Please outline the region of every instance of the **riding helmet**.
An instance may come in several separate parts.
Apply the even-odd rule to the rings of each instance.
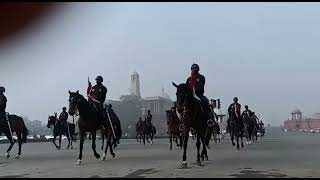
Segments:
[[[102,76],[97,76],[95,80],[101,80],[99,81],[103,82],[103,80]]]
[[[0,86],[0,92],[5,92],[5,87]]]
[[[190,70],[195,69],[199,71],[199,69],[200,69],[198,64],[192,64],[191,68],[192,69]]]

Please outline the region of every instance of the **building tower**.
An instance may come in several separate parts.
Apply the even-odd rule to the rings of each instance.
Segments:
[[[137,72],[135,71],[134,71],[131,76],[131,83],[130,94],[132,95],[139,96],[137,97],[141,98],[140,91],[140,87],[139,76]]]

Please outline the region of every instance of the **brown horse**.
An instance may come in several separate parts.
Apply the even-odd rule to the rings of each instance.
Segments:
[[[7,114],[6,116],[0,119],[0,136],[3,132],[10,142],[10,145],[6,153],[6,158],[9,158],[10,156],[10,152],[15,142],[12,135],[15,132],[17,136],[19,148],[18,153],[16,156],[16,160],[17,159],[20,157],[21,153],[21,149],[22,143],[25,143],[27,139],[28,131],[22,118],[16,115],[9,115]]]
[[[82,156],[83,146],[84,141],[86,132],[90,133],[92,137],[92,148],[94,152],[94,156],[99,160],[100,156],[96,151],[96,131],[100,129],[100,122],[99,118],[98,113],[93,107],[93,105],[86,100],[80,93],[79,95],[79,91],[75,92],[70,92],[69,90],[69,113],[72,117],[78,110],[79,114],[79,118],[78,122],[80,141],[80,150],[78,158],[77,165],[81,164],[82,160]],[[106,127],[107,126],[105,130],[102,130],[107,137],[107,143],[104,154],[102,160],[105,160],[108,147],[110,147],[110,152],[113,158],[114,157],[115,157],[112,146],[111,141],[113,137],[113,134],[112,129],[107,116],[104,117],[107,119]]]
[[[176,94],[177,98],[177,110],[182,121],[183,125],[183,155],[182,168],[187,168],[187,161],[186,163],[187,156],[186,156],[189,133],[192,127],[196,133],[197,160],[197,164],[201,167],[200,151],[201,142],[203,146],[202,155],[207,155],[207,152],[205,142],[208,139],[205,139],[205,133],[208,126],[207,123],[208,116],[207,112],[203,111],[201,102],[193,97],[193,95],[188,85],[184,83],[177,85],[173,82],[172,85],[177,88]],[[210,141],[210,136],[208,137]]]
[[[169,138],[170,146],[170,150],[172,150],[172,139],[175,138],[175,141],[177,145],[177,147],[181,147],[182,148],[182,125],[177,115],[176,116],[176,112],[174,112],[171,110],[166,110],[167,123],[168,129]],[[179,140],[179,144],[178,142]]]

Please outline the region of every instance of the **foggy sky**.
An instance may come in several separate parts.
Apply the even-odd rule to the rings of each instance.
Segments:
[[[298,106],[306,117],[320,111],[319,91],[320,63],[319,43],[320,39],[320,3],[314,3],[67,3],[58,14],[52,15],[47,21],[21,35],[20,40],[0,49],[0,85],[6,86],[6,95],[8,99],[7,112],[28,116],[32,120],[46,121],[49,114],[60,112],[62,106],[68,106],[68,90],[79,90],[84,96],[87,86],[87,77],[90,76],[92,83],[97,75],[103,75],[108,90],[107,99],[117,99],[123,94],[129,94],[130,74],[134,69],[140,74],[141,92],[142,97],[160,95],[162,85],[174,101],[176,88],[171,85],[172,81],[179,83],[185,82],[190,73],[190,65],[196,61],[200,66],[200,73],[206,77],[205,95],[209,98],[221,98],[223,111],[229,106],[235,95],[244,108],[245,103],[254,111],[261,114],[263,121],[278,125],[288,118],[292,109]]]

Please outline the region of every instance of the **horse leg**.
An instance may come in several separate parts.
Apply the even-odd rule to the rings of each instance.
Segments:
[[[85,137],[85,135],[86,133],[80,130],[79,134],[80,142],[80,149],[78,158],[77,165],[80,165],[82,161],[82,157],[83,145]]]
[[[60,150],[61,146],[62,133],[61,135],[60,133],[59,138],[59,143],[58,150]]]
[[[200,136],[198,134],[196,142],[197,152],[197,161],[196,161],[198,166],[201,166],[200,153],[200,148],[201,144],[200,140]]]
[[[182,164],[182,168],[187,168],[187,164],[186,160],[187,158],[187,154],[186,156],[188,142],[189,134],[190,129],[185,127],[184,129],[183,136],[183,157],[182,157],[183,159]]]
[[[183,147],[183,138],[182,134],[179,134],[180,144],[180,149],[184,148]]]
[[[233,146],[235,146],[234,139],[234,137],[235,135],[233,131],[231,133],[231,141]]]
[[[102,141],[101,150],[105,149],[104,148],[104,133],[101,133],[102,139]]]
[[[208,158],[207,149],[205,144],[205,140],[202,136],[201,140],[203,147],[201,154],[202,161],[204,161],[204,158],[207,158],[205,160],[209,161],[208,160]]]
[[[100,157],[100,156],[96,151],[96,141],[95,143],[96,139],[96,131],[92,131],[91,133],[92,137],[92,149],[94,153],[94,155],[98,160]]]
[[[53,141],[53,143],[58,150],[58,147],[56,143],[55,143],[57,135],[54,134],[54,137],[52,141]]]
[[[145,137],[146,135],[144,133],[142,139],[143,137],[143,143],[145,146]]]
[[[169,140],[170,146],[170,150],[172,150],[172,133],[170,133]]]
[[[150,143],[150,141],[148,139],[149,133],[146,133],[145,136],[148,143]]]
[[[114,154],[111,141],[113,138],[114,142],[116,142],[114,137],[113,136],[112,132],[110,130],[108,136],[110,151],[110,153],[114,159],[115,157],[115,152]]]
[[[243,136],[241,136],[241,147],[244,148],[243,141]]]
[[[19,159],[20,155],[21,155],[21,151],[22,141],[21,133],[17,133],[18,143],[18,147],[19,145],[18,149],[18,153],[15,158],[18,159]]]
[[[10,145],[6,152],[6,158],[9,158],[10,156],[10,152],[15,142],[14,142],[13,138],[10,133],[11,132],[6,132],[4,133],[10,142]]]
[[[66,149],[69,149],[70,145],[70,141],[71,141],[69,134],[67,135],[68,145]]]
[[[237,146],[237,150],[239,150],[239,133],[237,131],[236,136]]]

